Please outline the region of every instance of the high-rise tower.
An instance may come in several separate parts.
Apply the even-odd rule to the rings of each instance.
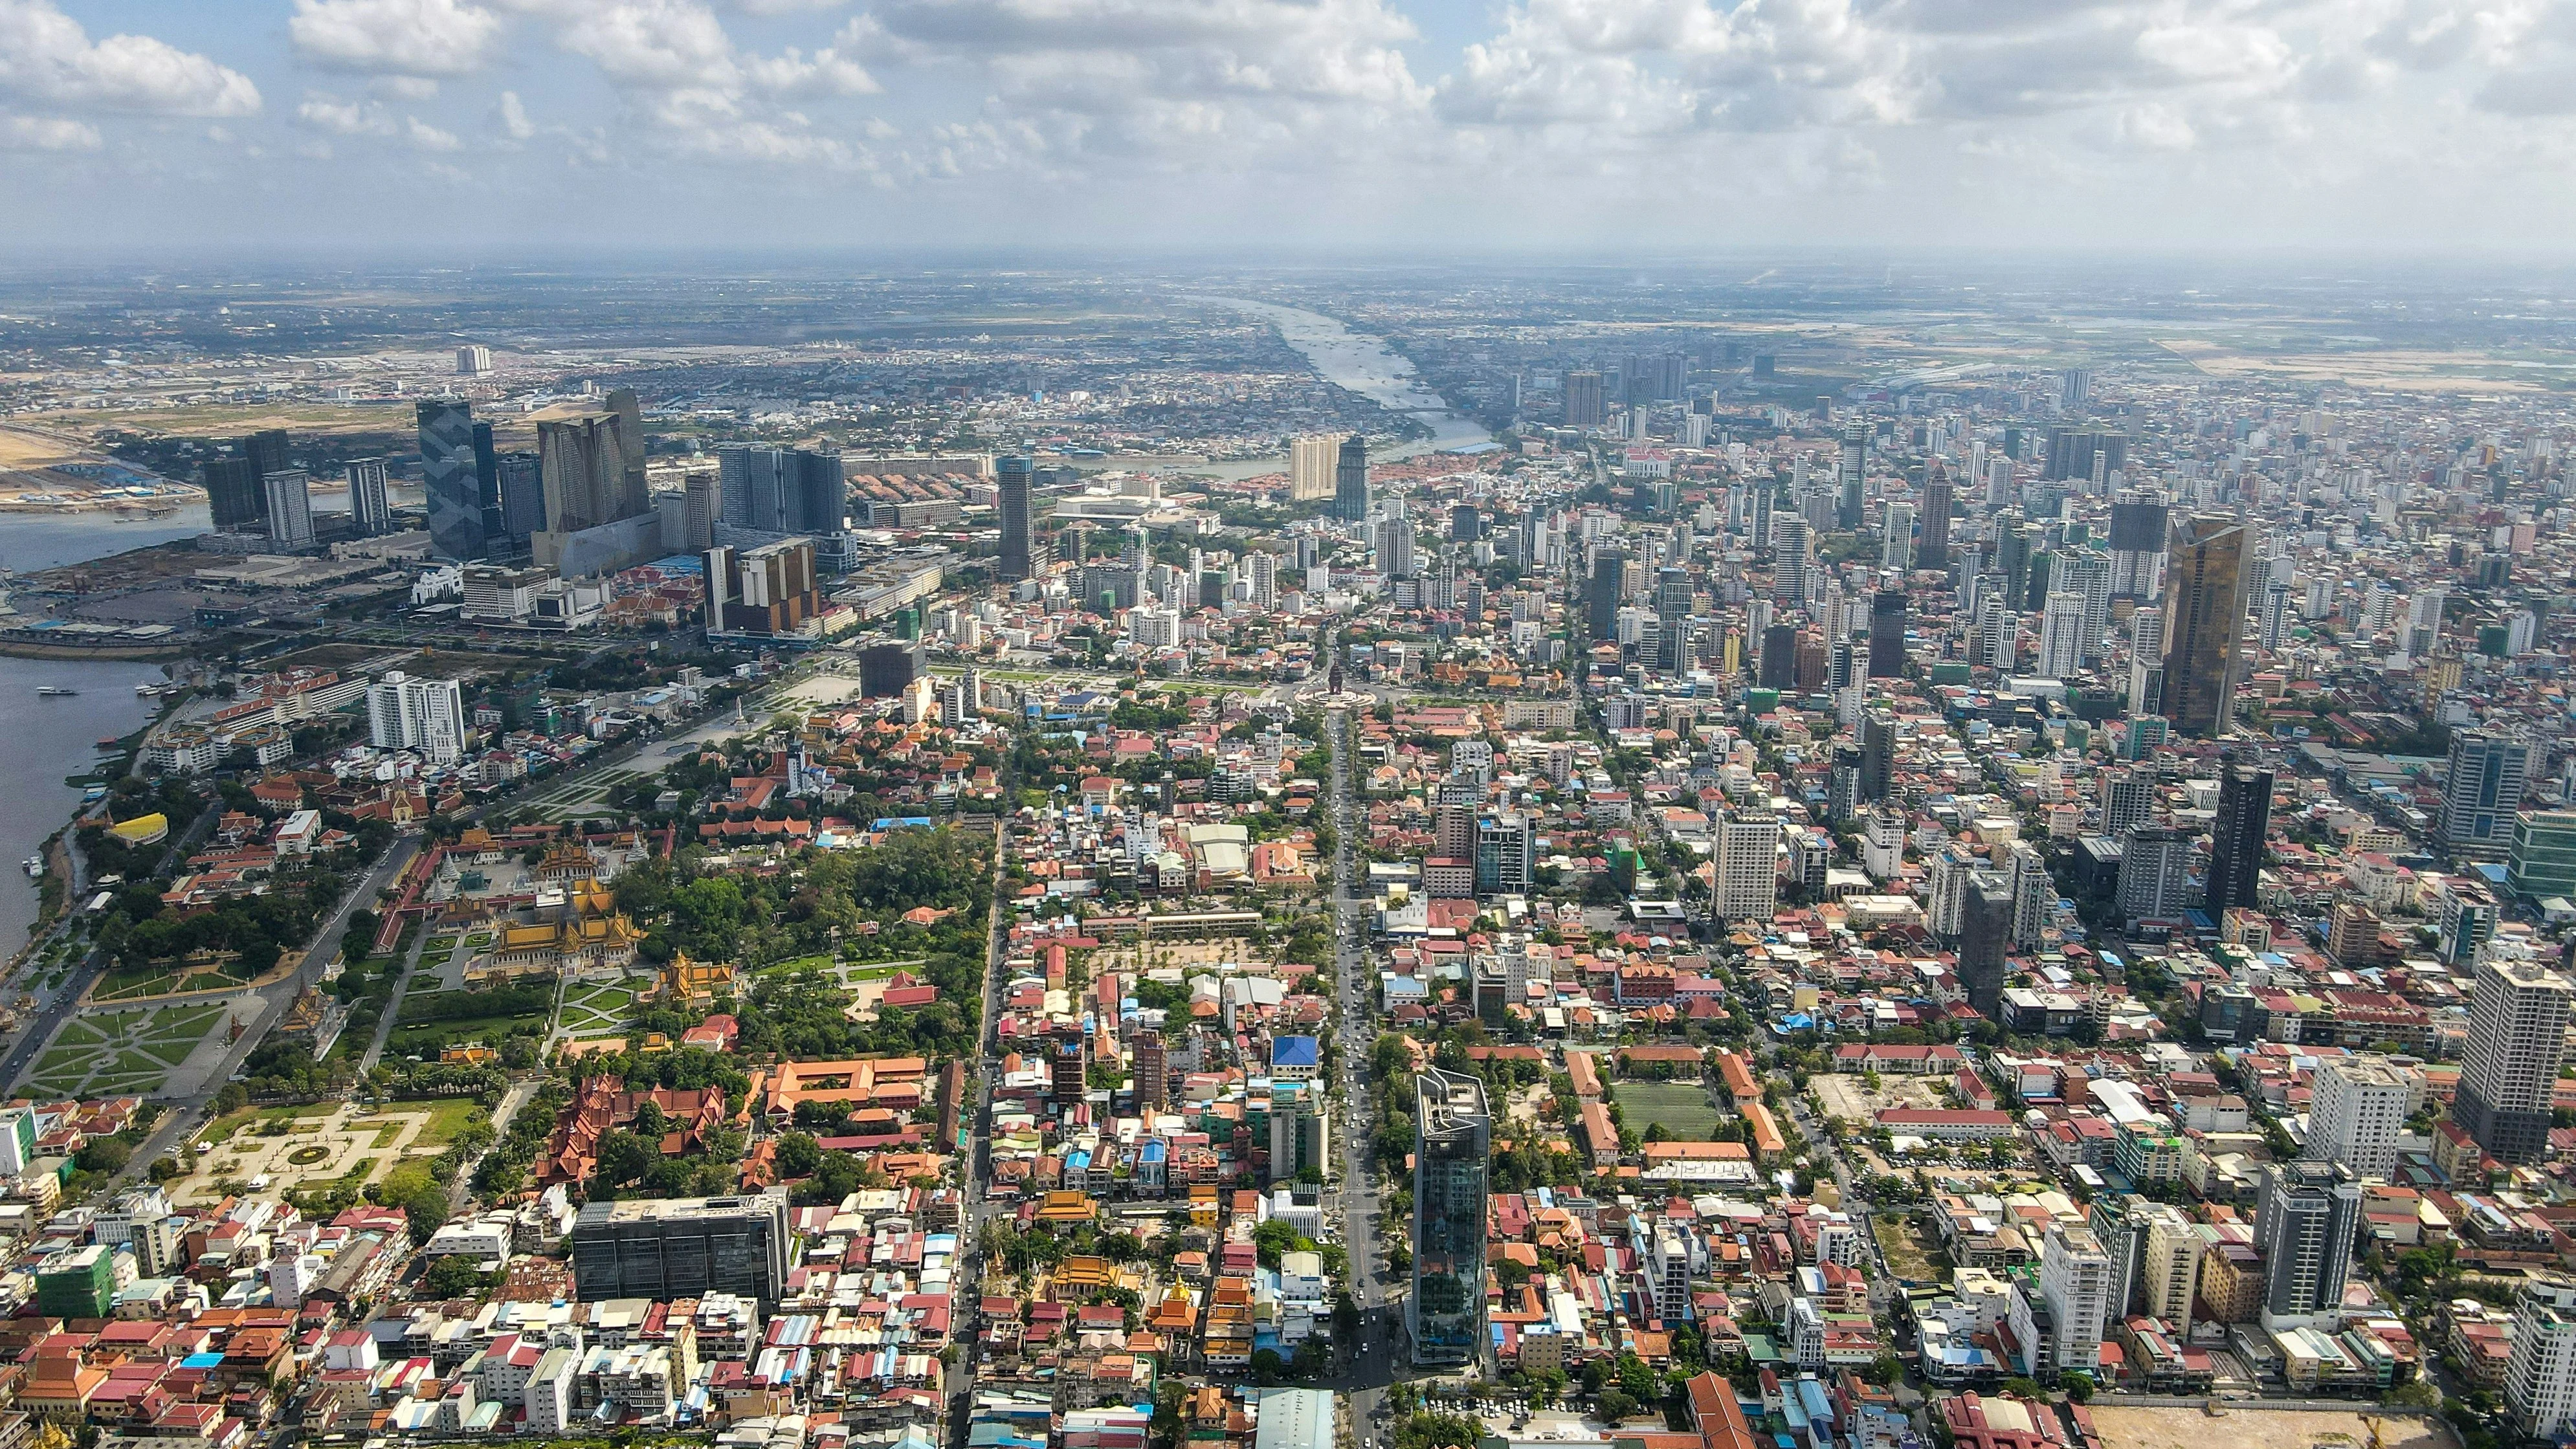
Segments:
[[[2242,522],[2221,516],[2197,515],[2175,521],[2171,536],[2164,626],[2163,712],[2178,733],[2212,739],[2224,734],[2232,718],[2232,691],[2236,685],[2248,605],[2243,579],[2251,530]]]
[[[1032,460],[1025,456],[1005,456],[997,464],[1000,522],[999,575],[1006,582],[1030,578],[1034,573],[1031,546],[1032,524]]]
[[[1340,447],[1337,468],[1333,515],[1339,521],[1356,524],[1367,520],[1371,510],[1365,441],[1357,435],[1344,439]]]

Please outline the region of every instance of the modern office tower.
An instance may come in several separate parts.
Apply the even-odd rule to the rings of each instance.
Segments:
[[[885,642],[866,646],[857,651],[861,670],[861,696],[868,699],[887,698],[897,695],[920,676],[922,664],[920,648],[917,644],[901,642]]]
[[[2448,1115],[2491,1156],[2507,1164],[2531,1161],[2544,1150],[2551,1124],[2552,1090],[2563,1059],[2571,992],[2566,981],[2541,963],[2492,954],[2478,964],[2469,1012],[2469,1026],[2457,1090]]]
[[[2503,858],[2513,840],[2516,819],[2532,759],[2533,747],[2527,738],[2486,730],[2460,729],[2451,733],[2439,829],[2443,845],[2452,855],[2479,858]]]
[[[1861,524],[1867,451],[1872,429],[1871,424],[1864,418],[1851,420],[1842,429],[1838,458],[1835,524],[1842,531],[1857,530]]]
[[[416,750],[434,764],[452,763],[462,758],[466,737],[461,685],[457,681],[412,678],[399,671],[390,671],[366,689],[372,744],[378,748]]]
[[[787,1197],[783,1191],[735,1197],[627,1200],[591,1203],[578,1214],[570,1237],[580,1302],[632,1297],[663,1301],[725,1293],[759,1300],[765,1309],[775,1307],[785,1286],[790,1253]]]
[[[2114,428],[2051,428],[2043,481],[2089,481],[2124,468],[2127,436]]]
[[[1953,484],[1944,469],[1936,459],[1926,485],[1915,556],[1915,567],[1928,570],[1946,570],[1948,566],[1948,543],[1953,507]]]
[[[704,552],[703,563],[707,592],[707,626],[710,631],[754,635],[789,635],[821,611],[821,598],[816,582],[811,541],[799,536],[744,550],[719,545]]]
[[[2337,1163],[2357,1177],[2385,1179],[2397,1161],[2399,1136],[2423,1088],[2414,1073],[2378,1055],[2359,1055],[2321,1060],[2314,1076],[2308,1135],[2301,1154],[2304,1159]]]
[[[2017,1335],[2033,1347],[2035,1360],[2059,1372],[2097,1372],[2106,1326],[2118,1305],[2112,1301],[2113,1278],[2111,1258],[2087,1227],[2080,1224],[2052,1223],[2043,1240],[2039,1277],[2039,1307],[2045,1311],[2043,1323],[2025,1295],[2017,1295],[2013,1316]]]
[[[2128,831],[2124,839],[2118,881],[2118,910],[2129,921],[2180,919],[2189,906],[2188,891],[2192,849],[2191,837],[2181,830],[2141,826]]]
[[[2122,838],[2130,829],[2151,823],[2156,781],[2152,775],[2141,769],[2132,768],[2114,771],[2104,778],[2104,834],[2114,839]]]
[[[1249,559],[1252,602],[1257,609],[1268,611],[1276,608],[1278,597],[1278,569],[1279,555],[1265,551],[1255,551]]]
[[[2138,608],[2131,616],[2132,655],[2128,697],[2129,713],[2133,716],[2160,715],[2163,706],[2164,680],[2161,613],[2155,608]]]
[[[1719,822],[1712,912],[1719,920],[1768,922],[1777,911],[1780,823],[1777,815],[1730,812]]]
[[[2504,1382],[2504,1402],[2522,1439],[2528,1442],[2563,1441],[2576,1432],[2576,1281],[2553,1274],[2527,1279],[2516,1305],[2510,1354]]]
[[[1769,547],[1774,495],[1772,488],[1758,482],[1753,485],[1746,503],[1746,537],[1753,548],[1760,549]]]
[[[1339,447],[1333,515],[1337,520],[1355,524],[1364,523],[1371,514],[1371,498],[1365,442],[1360,436],[1345,438]]]
[[[287,548],[299,548],[312,545],[315,535],[310,499],[309,475],[302,469],[286,469],[263,476],[269,535],[275,545]]]
[[[473,426],[468,403],[450,401],[423,401],[416,405],[416,420],[426,509],[433,554],[450,560],[472,560],[486,557],[482,507],[473,441]]]
[[[2204,900],[2205,908],[2214,919],[2230,907],[2256,907],[2274,778],[2269,768],[2235,759],[2231,752],[2221,752],[2219,797],[2212,829],[2211,854]]]
[[[2027,841],[2014,841],[2009,858],[2009,881],[2013,896],[2011,938],[2015,947],[2033,951],[2040,945],[2049,909],[2058,897],[2039,850]]]
[[[1028,579],[1034,575],[1032,546],[1033,514],[1031,490],[1033,463],[1027,456],[1005,456],[996,462],[1000,520],[999,577],[1006,582]],[[1310,443],[1321,440],[1298,439],[1295,446],[1302,452]]]
[[[1934,855],[1928,863],[1928,903],[1926,909],[1926,924],[1936,937],[1947,942],[1955,942],[1963,934],[1971,873],[1977,862],[1951,846]]]
[[[207,492],[212,525],[217,531],[230,532],[264,521],[266,502],[259,469],[247,456],[210,458],[202,464],[202,485]]]
[[[2251,532],[2246,524],[2223,516],[2195,515],[2176,520],[2171,533],[2165,610],[2163,712],[2179,734],[2204,738],[2223,737],[2232,719],[2232,694],[2238,680],[2241,646],[2248,608],[2243,576]]]
[[[288,468],[289,435],[285,429],[266,429],[246,435],[239,441],[242,453],[263,476]]]
[[[2029,593],[2033,554],[2041,545],[2044,531],[2037,525],[2030,523],[2017,508],[1997,514],[1994,520],[1995,548],[1994,571],[2003,575],[2005,596],[2018,613]]]
[[[1873,678],[1893,678],[1903,675],[1906,659],[1906,636],[1908,616],[1908,595],[1901,589],[1880,589],[1872,596],[1869,630],[1868,675]]]
[[[1529,817],[1514,812],[1479,819],[1474,854],[1474,885],[1479,897],[1525,893],[1530,889],[1534,874],[1535,831]]]
[[[1600,372],[1587,370],[1567,373],[1564,378],[1564,425],[1574,428],[1592,428],[1602,426],[1607,420],[1604,380]]]
[[[717,447],[720,484],[720,521],[734,528],[750,528],[753,514],[753,493],[773,488],[776,449],[739,444],[728,444]]]
[[[1828,776],[1828,818],[1837,825],[1847,825],[1858,816],[1861,806],[1860,797],[1861,751],[1853,746],[1838,744],[1834,746]]]
[[[2362,1227],[2360,1187],[2349,1172],[2332,1162],[2297,1162],[2265,1164],[2256,1209],[2254,1245],[2264,1262],[2263,1321],[2307,1319],[2339,1309],[2356,1236]]]
[[[798,450],[791,454],[794,462],[794,489],[790,500],[793,505],[781,531],[815,534],[841,533],[847,520],[847,485],[841,455],[835,451]]]
[[[1603,549],[1594,555],[1586,585],[1586,604],[1590,636],[1594,642],[1608,642],[1617,639],[1617,615],[1622,602],[1625,556],[1613,549]]]
[[[1407,1312],[1414,1362],[1419,1366],[1454,1366],[1477,1361],[1485,1338],[1484,1320],[1488,1165],[1491,1143],[1491,1124],[1481,1078],[1427,1067],[1416,1074],[1417,1112],[1414,1180],[1413,1277]]]
[[[463,345],[456,350],[456,374],[462,376],[476,376],[488,373],[492,370],[492,353],[487,345]]]
[[[546,527],[541,455],[530,451],[513,451],[497,455],[495,462],[497,484],[502,503],[503,533],[512,552],[525,551],[531,538]]]
[[[1299,436],[1291,441],[1290,500],[1294,502],[1320,501],[1335,495],[1337,459],[1345,434]]]
[[[1794,687],[1796,662],[1797,634],[1795,626],[1787,623],[1774,623],[1765,628],[1762,635],[1758,671],[1759,688],[1783,690]]]
[[[1892,501],[1885,509],[1882,530],[1882,567],[1909,571],[1913,566],[1914,540],[1913,535],[1914,521],[1912,504]]]
[[[498,464],[493,427],[485,421],[472,424],[472,442],[478,503],[482,513],[482,528],[488,552],[502,537],[506,529],[505,512],[500,490]]]
[[[1776,518],[1772,528],[1775,592],[1778,602],[1796,607],[1805,603],[1810,589],[1820,584],[1823,574],[1816,564],[1814,528],[1805,520],[1793,514]]]
[[[2108,539],[2111,567],[2110,588],[2114,597],[2140,601],[2156,597],[2168,530],[2167,506],[2153,490],[2128,490],[2119,495],[2112,505]]]
[[[687,475],[684,486],[684,546],[691,551],[701,553],[714,546],[714,527],[722,513],[722,471],[701,469]]]
[[[1872,803],[1888,799],[1893,794],[1893,770],[1896,733],[1894,716],[1887,711],[1873,709],[1864,714],[1861,732],[1860,773],[1857,785],[1858,801]]]
[[[538,423],[542,483],[550,533],[567,534],[614,520],[625,452],[620,419],[611,412]]]
[[[2083,595],[2065,591],[2054,591],[2047,596],[2042,621],[2037,662],[2039,677],[2060,680],[2072,679],[2081,671],[2084,618]]]
[[[2014,893],[2009,878],[2001,872],[1981,868],[1971,872],[1965,897],[1957,964],[1961,987],[1972,1006],[1989,1020],[1999,1020],[2014,913]]]
[[[2576,810],[2528,811],[2518,815],[2508,869],[2509,889],[2526,900],[2535,902],[2554,898],[2576,899]]]
[[[346,465],[345,472],[350,498],[350,512],[354,529],[361,536],[377,536],[391,531],[392,525],[385,460],[379,458],[353,460]]]

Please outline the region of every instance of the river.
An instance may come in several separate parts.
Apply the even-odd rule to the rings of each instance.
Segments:
[[[159,663],[40,660],[0,656],[0,736],[11,744],[0,756],[0,960],[4,960],[23,943],[35,919],[40,893],[16,866],[70,819],[81,795],[64,778],[86,772],[96,757],[96,740],[131,733],[152,717],[157,702],[136,696],[134,684],[164,677]],[[161,517],[125,522],[100,513],[0,513],[0,566],[23,574],[206,533],[211,525],[203,503]],[[35,690],[47,686],[76,690],[75,696],[39,696]],[[417,490],[397,490],[395,502],[417,502]]]
[[[1391,411],[1408,414],[1431,429],[1433,435],[1372,455],[1372,461],[1393,461],[1438,451],[1469,451],[1493,446],[1491,432],[1478,420],[1451,411],[1445,400],[1423,383],[1412,363],[1378,337],[1354,331],[1338,320],[1322,313],[1240,298],[1195,295],[1184,299],[1222,306],[1266,318],[1278,328],[1284,341],[1305,356],[1323,380],[1368,398]],[[1224,463],[1188,470],[1196,474],[1232,479],[1280,471],[1288,464],[1285,455]]]

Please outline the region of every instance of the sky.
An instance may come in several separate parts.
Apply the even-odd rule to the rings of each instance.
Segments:
[[[105,255],[222,246],[304,251],[716,248],[749,252],[878,247],[1392,250],[1428,258],[1525,251],[1600,260],[1756,245],[2567,253],[2576,230],[2576,0],[0,0],[0,248]]]

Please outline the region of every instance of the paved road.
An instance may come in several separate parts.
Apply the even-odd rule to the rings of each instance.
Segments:
[[[1004,1210],[989,1201],[991,1108],[993,1085],[999,1070],[998,1021],[1011,904],[1003,894],[1008,857],[1010,818],[1006,810],[997,823],[982,1012],[979,1022],[979,1063],[969,1088],[973,1099],[961,1116],[971,1134],[964,1184],[966,1211],[962,1228],[960,1288],[954,1299],[953,1339],[969,1346],[949,1375],[951,1444],[967,1443],[975,1382],[975,1346],[981,1338],[980,1284],[984,1263],[980,1244],[983,1225]]]
[[[378,1020],[369,1046],[361,1056],[357,1071],[362,1078],[377,1065],[389,1041],[414,972],[418,969],[425,946],[432,933],[425,922],[414,934],[393,991]],[[563,977],[558,976],[558,1008]]]
[[[1344,1162],[1334,1201],[1351,1264],[1349,1290],[1362,1318],[1357,1342],[1343,1345],[1344,1367],[1333,1385],[1345,1394],[1353,1443],[1365,1445],[1381,1440],[1375,1423],[1387,1386],[1396,1380],[1408,1355],[1401,1286],[1382,1275],[1384,1244],[1410,1233],[1408,1224],[1386,1222],[1368,1112],[1370,1050],[1376,1035],[1367,980],[1371,965],[1362,914],[1366,901],[1352,889],[1355,879],[1353,837],[1357,822],[1349,785],[1353,760],[1348,740],[1348,711],[1332,710],[1325,719],[1333,782],[1330,794],[1336,840],[1333,895],[1339,1052],[1345,1092]]]
[[[189,1094],[164,1101],[166,1109],[152,1135],[134,1154],[117,1180],[120,1185],[140,1174],[156,1158],[177,1152],[203,1126],[211,1100],[232,1078],[305,988],[319,984],[323,970],[335,953],[352,911],[372,907],[378,892],[395,879],[421,848],[419,835],[398,837],[379,864],[346,893],[309,939],[304,963],[296,972],[268,986],[230,999],[235,1019],[247,1019],[248,1025]]]

